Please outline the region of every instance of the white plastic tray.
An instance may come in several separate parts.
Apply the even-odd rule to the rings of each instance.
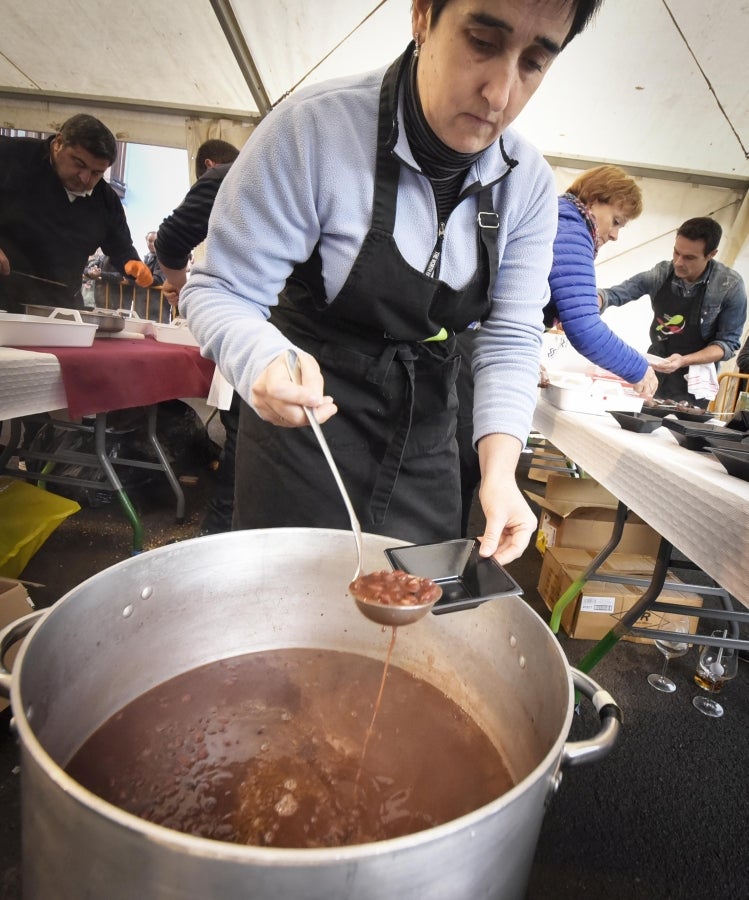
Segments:
[[[97,330],[97,325],[82,322],[78,310],[63,310],[67,315],[74,314],[75,321],[56,317],[57,309],[49,316],[38,316],[0,312],[0,346],[72,347],[91,347]]]
[[[142,319],[135,313],[126,312],[122,315],[125,320],[125,326],[123,330],[120,334],[130,337],[137,336],[153,336],[154,332],[153,328],[154,324],[153,320]]]
[[[644,399],[632,390],[624,387],[621,383],[607,379],[600,380],[571,375],[566,377],[552,378],[548,386],[543,389],[545,398],[557,408],[570,411],[602,415],[611,410],[638,412],[642,409]]]
[[[153,332],[154,336],[158,341],[185,345],[199,347],[198,341],[194,338],[187,325],[185,320],[177,318],[170,324],[165,324],[153,323]]]

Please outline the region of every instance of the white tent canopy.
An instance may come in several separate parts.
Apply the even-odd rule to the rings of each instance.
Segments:
[[[67,116],[84,108],[104,119],[121,140],[192,149],[208,134],[237,141],[276,103],[299,85],[383,64],[398,56],[410,38],[410,0],[189,0],[146,0],[83,2],[79,0],[0,0],[0,126],[28,130],[55,130]],[[690,215],[713,214],[726,229],[718,257],[749,276],[749,87],[746,40],[749,29],[749,0],[625,0],[607,0],[592,26],[568,46],[516,124],[554,164],[561,191],[577,170],[602,162],[617,162],[642,179],[647,213],[623,230],[619,243],[605,247],[600,260],[600,281],[603,286],[670,256],[675,227]]]

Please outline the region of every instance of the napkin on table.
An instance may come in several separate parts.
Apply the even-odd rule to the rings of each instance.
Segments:
[[[705,399],[710,400],[714,399],[718,392],[719,387],[716,367],[714,363],[709,363],[705,364],[689,365],[687,377],[688,392],[693,395],[697,399]]]

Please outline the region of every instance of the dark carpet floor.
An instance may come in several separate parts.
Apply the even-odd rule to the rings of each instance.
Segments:
[[[674,695],[662,695],[647,685],[646,674],[660,669],[662,658],[653,646],[621,641],[590,674],[617,699],[625,716],[618,745],[605,760],[567,771],[547,810],[527,893],[529,900],[574,900],[588,898],[615,900],[661,900],[665,898],[706,898],[710,900],[749,899],[749,663],[741,662],[738,676],[724,689],[725,716],[718,720],[705,718],[690,703],[697,690],[691,678],[696,662],[696,649],[670,663],[670,672],[679,687]],[[92,574],[130,555],[131,532],[117,505],[84,509],[61,525],[26,568],[23,578],[44,586],[28,588],[37,606],[46,606]],[[20,894],[20,859],[18,755],[7,712],[0,714],[0,899],[18,900]],[[146,530],[147,548],[196,535],[211,476],[203,470],[195,487],[186,487],[188,516],[186,524],[175,526],[172,496],[157,482],[132,494]],[[536,590],[542,557],[532,546],[508,570],[523,588],[526,601],[548,622],[548,613]],[[598,718],[584,701],[569,736],[577,740],[596,733]],[[558,636],[572,666],[593,645]],[[478,512],[471,521],[475,534],[482,528]],[[544,487],[533,481],[534,491]],[[709,620],[699,630],[708,631]]]

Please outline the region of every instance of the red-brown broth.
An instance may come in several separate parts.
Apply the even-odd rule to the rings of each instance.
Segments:
[[[309,649],[288,649],[254,653],[191,670],[141,695],[104,723],[75,754],[67,770],[75,780],[106,800],[149,821],[193,835],[243,844],[300,848],[352,845],[402,836],[447,822],[482,806],[513,786],[500,754],[479,726],[437,688],[396,666],[389,667],[381,706],[363,760],[361,754],[383,671],[382,663],[356,654]]]

